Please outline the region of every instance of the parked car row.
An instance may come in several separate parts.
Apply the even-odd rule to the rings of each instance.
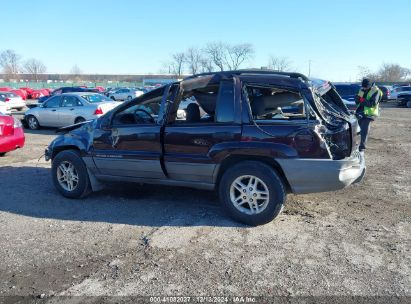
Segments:
[[[411,85],[396,85],[392,86],[382,85],[377,85],[383,93],[382,101],[397,100],[399,106],[406,106],[411,107],[411,105],[409,102],[411,98]],[[358,93],[361,87],[359,83],[335,83],[334,85],[337,91],[342,98],[350,102],[355,102],[355,97]],[[349,106],[348,102],[346,106]]]

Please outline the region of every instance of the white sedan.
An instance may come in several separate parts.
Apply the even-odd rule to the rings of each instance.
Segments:
[[[21,111],[26,105],[25,101],[18,95],[14,93],[10,92],[0,92],[0,101],[2,101],[6,103],[8,109],[16,109],[19,111]]]

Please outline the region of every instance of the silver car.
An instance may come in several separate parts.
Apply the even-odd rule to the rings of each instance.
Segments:
[[[113,100],[130,100],[140,96],[144,94],[144,92],[143,91],[131,88],[122,88],[110,93],[109,93],[108,97],[112,99]]]
[[[43,127],[60,127],[67,126],[72,124],[94,119],[104,114],[122,103],[116,102],[101,94],[84,92],[77,92],[75,93],[65,93],[51,97],[42,104],[25,112],[25,120],[29,128],[34,130]]]

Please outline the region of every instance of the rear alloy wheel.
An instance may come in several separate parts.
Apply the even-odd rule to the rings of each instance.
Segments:
[[[230,189],[230,195],[231,203],[241,212],[249,215],[258,214],[264,211],[268,205],[269,199],[269,191],[267,186],[262,180],[255,176],[251,175],[244,175],[240,176],[232,182]]]
[[[27,119],[27,124],[29,128],[29,129],[34,130],[36,130],[40,128],[40,125],[36,117],[32,116],[29,116]]]
[[[57,154],[52,163],[52,176],[54,184],[58,191],[64,196],[70,198],[80,198],[86,196],[90,191],[90,184],[86,166],[80,156],[79,152],[74,150],[66,150]]]
[[[226,171],[222,177],[219,186],[219,191],[221,202],[228,213],[237,221],[253,226],[265,224],[273,220],[281,211],[284,205],[286,198],[285,188],[281,179],[271,167],[263,163],[255,161],[245,161],[234,166]]]

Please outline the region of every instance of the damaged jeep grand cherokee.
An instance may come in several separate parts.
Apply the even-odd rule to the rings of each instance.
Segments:
[[[119,106],[98,119],[60,129],[63,134],[56,138],[46,150],[46,160],[52,160],[52,179],[57,190],[65,197],[80,198],[103,187],[106,182],[120,181],[190,187],[202,189],[218,190],[222,205],[235,220],[251,225],[264,224],[274,219],[281,211],[286,200],[286,193],[307,193],[337,190],[362,180],[365,172],[364,159],[357,149],[359,129],[356,118],[352,116],[330,82],[310,79],[299,73],[283,73],[266,70],[239,70],[196,75],[154,90]]]

